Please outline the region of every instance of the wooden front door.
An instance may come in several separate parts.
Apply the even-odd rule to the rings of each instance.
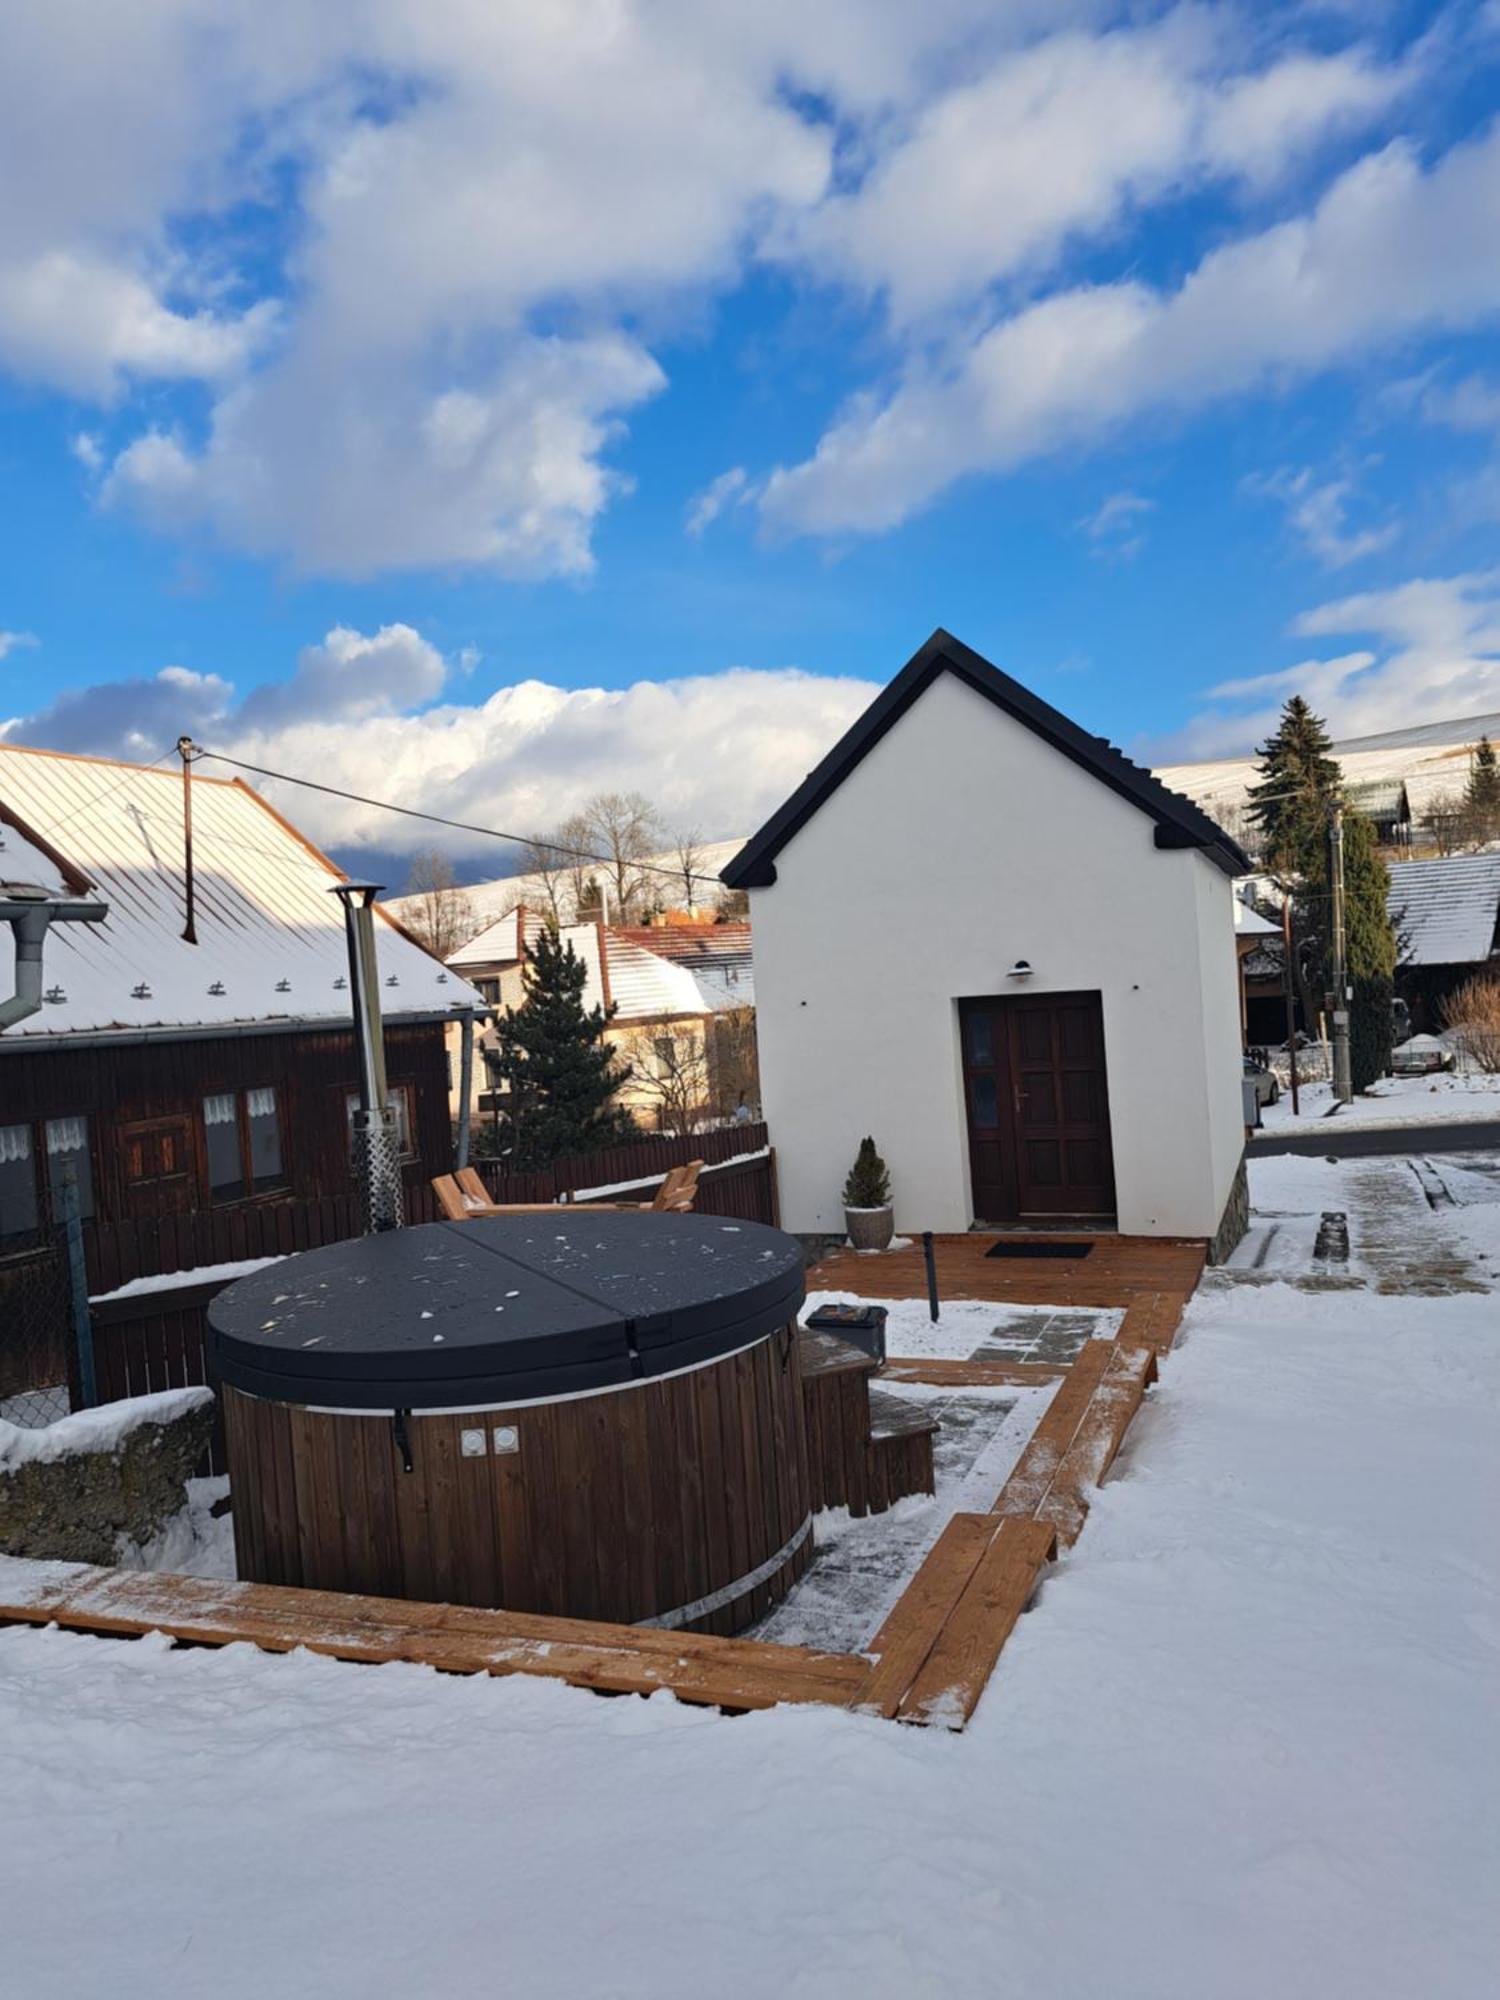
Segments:
[[[975,1218],[990,1223],[1058,1218],[1107,1219],[1114,1215],[1115,1203],[1100,996],[1096,993],[1067,993],[966,1000],[960,1006],[964,1074]]]

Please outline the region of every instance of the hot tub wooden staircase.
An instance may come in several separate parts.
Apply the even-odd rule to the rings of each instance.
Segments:
[[[933,1449],[937,1423],[918,1415],[873,1419],[868,1386],[879,1364],[862,1349],[830,1333],[804,1329],[798,1333],[812,1505],[817,1510],[844,1507],[856,1518],[885,1511],[899,1498],[934,1492]]]

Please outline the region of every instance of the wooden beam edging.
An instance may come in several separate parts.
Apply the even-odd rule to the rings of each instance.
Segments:
[[[682,1699],[738,1710],[770,1707],[784,1701],[851,1705],[869,1675],[869,1659],[763,1642],[507,1612],[185,1576],[5,1558],[0,1560],[0,1623],[44,1625],[130,1638],[156,1630],[183,1644],[221,1645],[244,1641],[276,1653],[304,1648],[340,1659],[370,1663],[398,1660],[456,1673],[533,1674],[604,1692],[649,1694],[665,1687]]]
[[[1062,1543],[1069,1547],[1077,1538],[1088,1510],[1087,1491],[1097,1486],[1113,1460],[1148,1385],[1158,1377],[1155,1349],[1115,1340],[1088,1342],[1038,1425],[991,1510],[1001,1516],[1048,1519],[1056,1526]]]

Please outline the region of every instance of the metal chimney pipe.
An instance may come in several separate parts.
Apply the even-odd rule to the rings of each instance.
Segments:
[[[387,1088],[373,916],[373,902],[382,884],[344,881],[330,889],[340,900],[344,910],[355,1043],[359,1070],[360,1106],[353,1119],[356,1172],[363,1191],[367,1231],[371,1233],[402,1227],[402,1187],[398,1139]]]

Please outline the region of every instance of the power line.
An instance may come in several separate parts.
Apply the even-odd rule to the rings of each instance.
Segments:
[[[215,760],[262,777],[296,785],[371,808],[563,856],[566,860],[583,861],[607,868],[625,866],[638,873],[661,875],[676,882],[694,881],[721,887],[720,878],[680,867],[672,867],[653,862],[602,855],[535,836],[517,834],[408,807],[239,760],[197,745],[201,757]]]

